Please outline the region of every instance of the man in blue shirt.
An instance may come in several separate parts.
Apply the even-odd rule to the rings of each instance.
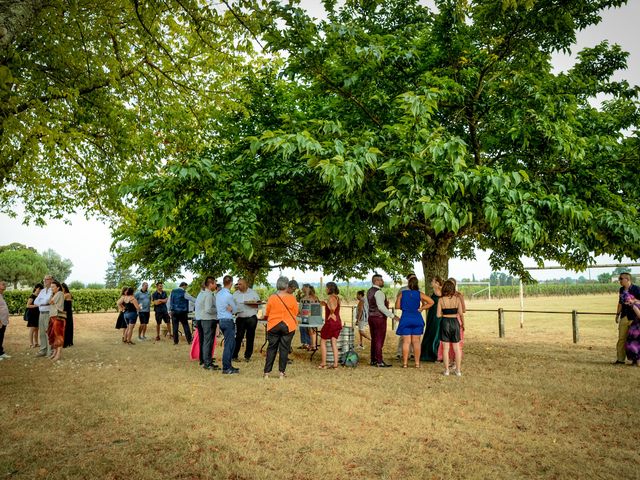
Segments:
[[[191,295],[186,292],[186,287],[189,285],[185,282],[181,282],[178,288],[172,290],[169,301],[169,308],[171,312],[173,331],[174,345],[178,345],[179,341],[179,325],[182,325],[188,344],[191,344],[192,340],[192,333],[188,321],[189,302],[190,300],[195,302],[195,300]]]
[[[148,286],[149,286],[147,282],[143,282],[140,290],[136,292],[134,296],[138,302],[140,306],[139,316],[140,322],[138,339],[141,341],[146,340],[146,330],[149,322],[150,316],[150,310],[151,298],[150,294],[148,290]]]
[[[240,370],[232,366],[232,358],[235,347],[235,338],[236,332],[234,315],[237,313],[237,306],[230,289],[233,283],[233,278],[227,274],[223,279],[223,288],[216,294],[216,306],[218,319],[221,330],[224,336],[224,347],[222,359],[223,374],[237,374]]]

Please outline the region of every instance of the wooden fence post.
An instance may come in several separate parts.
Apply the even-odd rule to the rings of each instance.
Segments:
[[[574,344],[579,342],[579,331],[578,314],[577,310],[573,310],[572,313],[572,322],[573,338],[573,342]]]
[[[505,337],[505,327],[504,316],[504,312],[502,308],[499,308],[498,311],[499,335],[500,339]]]

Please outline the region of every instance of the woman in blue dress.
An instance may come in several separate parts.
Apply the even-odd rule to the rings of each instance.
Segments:
[[[395,308],[400,309],[402,313],[399,324],[395,333],[403,338],[402,351],[403,368],[407,368],[409,355],[410,345],[413,345],[415,362],[416,369],[420,367],[421,336],[425,326],[421,311],[428,310],[435,303],[426,293],[419,292],[418,278],[414,277],[409,280],[408,290],[403,290],[396,300]]]

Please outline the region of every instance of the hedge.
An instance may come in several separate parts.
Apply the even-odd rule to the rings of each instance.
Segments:
[[[76,312],[90,312],[113,311],[116,309],[116,303],[120,295],[120,289],[84,289],[72,291],[74,302],[73,310]],[[10,313],[16,315],[22,315],[26,307],[27,301],[31,294],[31,290],[7,290],[4,294]]]

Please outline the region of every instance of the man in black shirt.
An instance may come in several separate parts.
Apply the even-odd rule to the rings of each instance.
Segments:
[[[156,291],[152,295],[152,303],[154,307],[155,317],[157,324],[157,332],[156,341],[160,341],[160,327],[163,321],[167,324],[167,329],[171,320],[169,315],[167,306],[168,298],[167,293],[163,289],[163,282],[156,283]]]
[[[621,285],[619,292],[619,300],[615,320],[618,325],[617,357],[613,364],[625,364],[626,357],[625,344],[630,324],[636,319],[636,315],[632,307],[626,303],[623,297],[626,293],[640,300],[640,288],[632,283],[631,275],[626,272],[619,275],[619,281]]]

